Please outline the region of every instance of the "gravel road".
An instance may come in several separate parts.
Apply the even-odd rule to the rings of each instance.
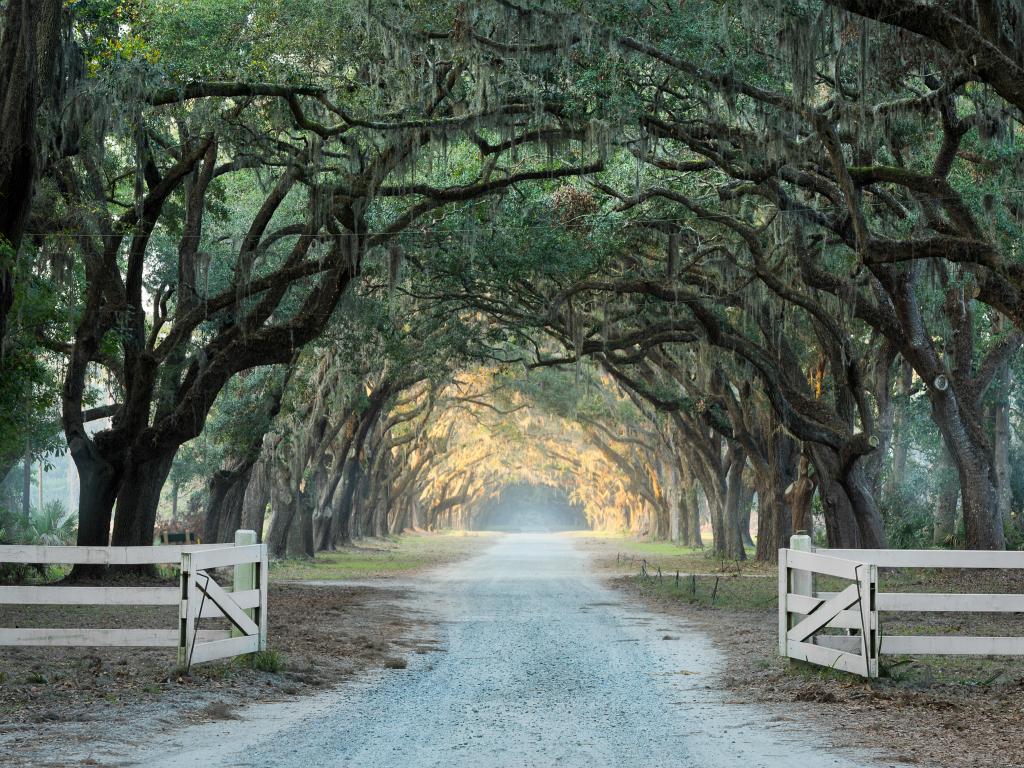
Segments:
[[[488,768],[574,767],[599,768],[717,767],[852,766],[878,765],[864,756],[829,752],[796,731],[794,722],[770,716],[753,706],[726,702],[713,687],[712,672],[722,661],[707,639],[673,619],[633,608],[589,574],[586,557],[569,538],[552,535],[515,535],[504,537],[482,555],[417,581],[418,601],[440,614],[445,652],[411,657],[408,669],[383,671],[372,679],[310,699],[249,708],[241,720],[206,724],[168,735],[156,751],[123,755],[128,764],[151,766],[273,766],[303,768],[318,766]]]

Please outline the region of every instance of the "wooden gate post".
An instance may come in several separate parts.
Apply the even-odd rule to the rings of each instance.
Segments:
[[[794,570],[792,574],[791,593],[796,594],[812,597],[814,593],[814,582],[813,573],[801,570]],[[812,541],[810,536],[805,534],[797,534],[790,537],[790,549],[797,551],[808,552],[813,552]]]
[[[803,570],[791,569],[788,562],[787,551],[784,549],[780,551],[779,564],[779,596],[778,600],[779,614],[779,654],[784,657],[788,656],[787,632],[795,623],[794,619],[790,617],[787,601],[787,593],[810,596],[814,595],[814,584],[813,573]],[[802,534],[792,535],[790,541],[790,549],[795,551],[812,552],[813,548],[810,536]]]
[[[233,592],[239,592],[253,590],[259,588],[256,571],[256,564],[251,562],[235,565],[233,575]],[[253,545],[257,543],[257,537],[254,530],[236,530],[234,540],[235,546]],[[232,637],[239,636],[243,634],[237,627],[232,626]],[[254,609],[246,609],[245,614],[254,619]]]
[[[879,674],[879,665],[880,637],[878,623],[877,591],[878,573],[877,565],[869,564],[863,570],[859,577],[860,605],[861,621],[863,629],[862,652],[865,658],[865,676],[869,678],[877,678]]]
[[[779,656],[788,657],[787,633],[789,628],[788,609],[789,576],[788,557],[789,550],[783,548],[779,550],[778,563],[778,601],[779,623]]]
[[[180,566],[180,579],[181,599],[179,613],[179,630],[178,663],[180,667],[188,667],[195,636],[197,615],[195,579],[191,563],[191,553],[182,552]]]

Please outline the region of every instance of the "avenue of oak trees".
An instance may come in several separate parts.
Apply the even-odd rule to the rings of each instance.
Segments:
[[[699,547],[706,521],[718,556],[772,559],[795,530],[817,530],[831,546],[1021,546],[1024,489],[1018,433],[1024,334],[1024,145],[1024,15],[1013,0],[691,0],[674,4],[524,2],[372,4],[317,0],[278,4],[83,2],[72,5],[6,1],[0,60],[0,399],[0,475],[10,475],[0,505],[14,506],[24,467],[56,448],[70,453],[81,479],[78,543],[149,544],[159,520],[199,528],[205,541],[227,540],[239,526],[258,530],[276,556],[300,556],[407,528],[470,527],[506,487],[524,484],[561,488],[595,528],[623,529]]]

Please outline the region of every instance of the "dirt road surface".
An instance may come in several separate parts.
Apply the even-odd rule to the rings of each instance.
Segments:
[[[714,684],[714,670],[723,661],[705,637],[676,619],[638,610],[589,574],[587,557],[568,537],[523,534],[504,537],[482,555],[417,580],[418,603],[439,613],[444,653],[412,655],[407,669],[383,671],[364,681],[299,701],[255,706],[241,712],[241,719],[208,723],[168,734],[156,744],[125,745],[122,755],[105,755],[103,763],[161,768],[183,766],[269,766],[295,768],[318,766],[490,768],[619,768],[671,766],[769,768],[798,765],[848,768],[881,764],[865,754],[829,751],[822,735],[743,703],[727,701]]]

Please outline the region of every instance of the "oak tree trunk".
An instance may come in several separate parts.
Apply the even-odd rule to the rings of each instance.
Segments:
[[[952,546],[956,528],[957,504],[960,491],[956,471],[948,452],[943,445],[934,477],[937,487],[935,498],[933,524],[933,540],[936,545],[943,546]]]
[[[140,460],[129,457],[120,482],[116,502],[112,540],[113,546],[148,546],[153,544],[155,524],[161,491],[170,472],[177,448],[156,450],[152,455]]]

